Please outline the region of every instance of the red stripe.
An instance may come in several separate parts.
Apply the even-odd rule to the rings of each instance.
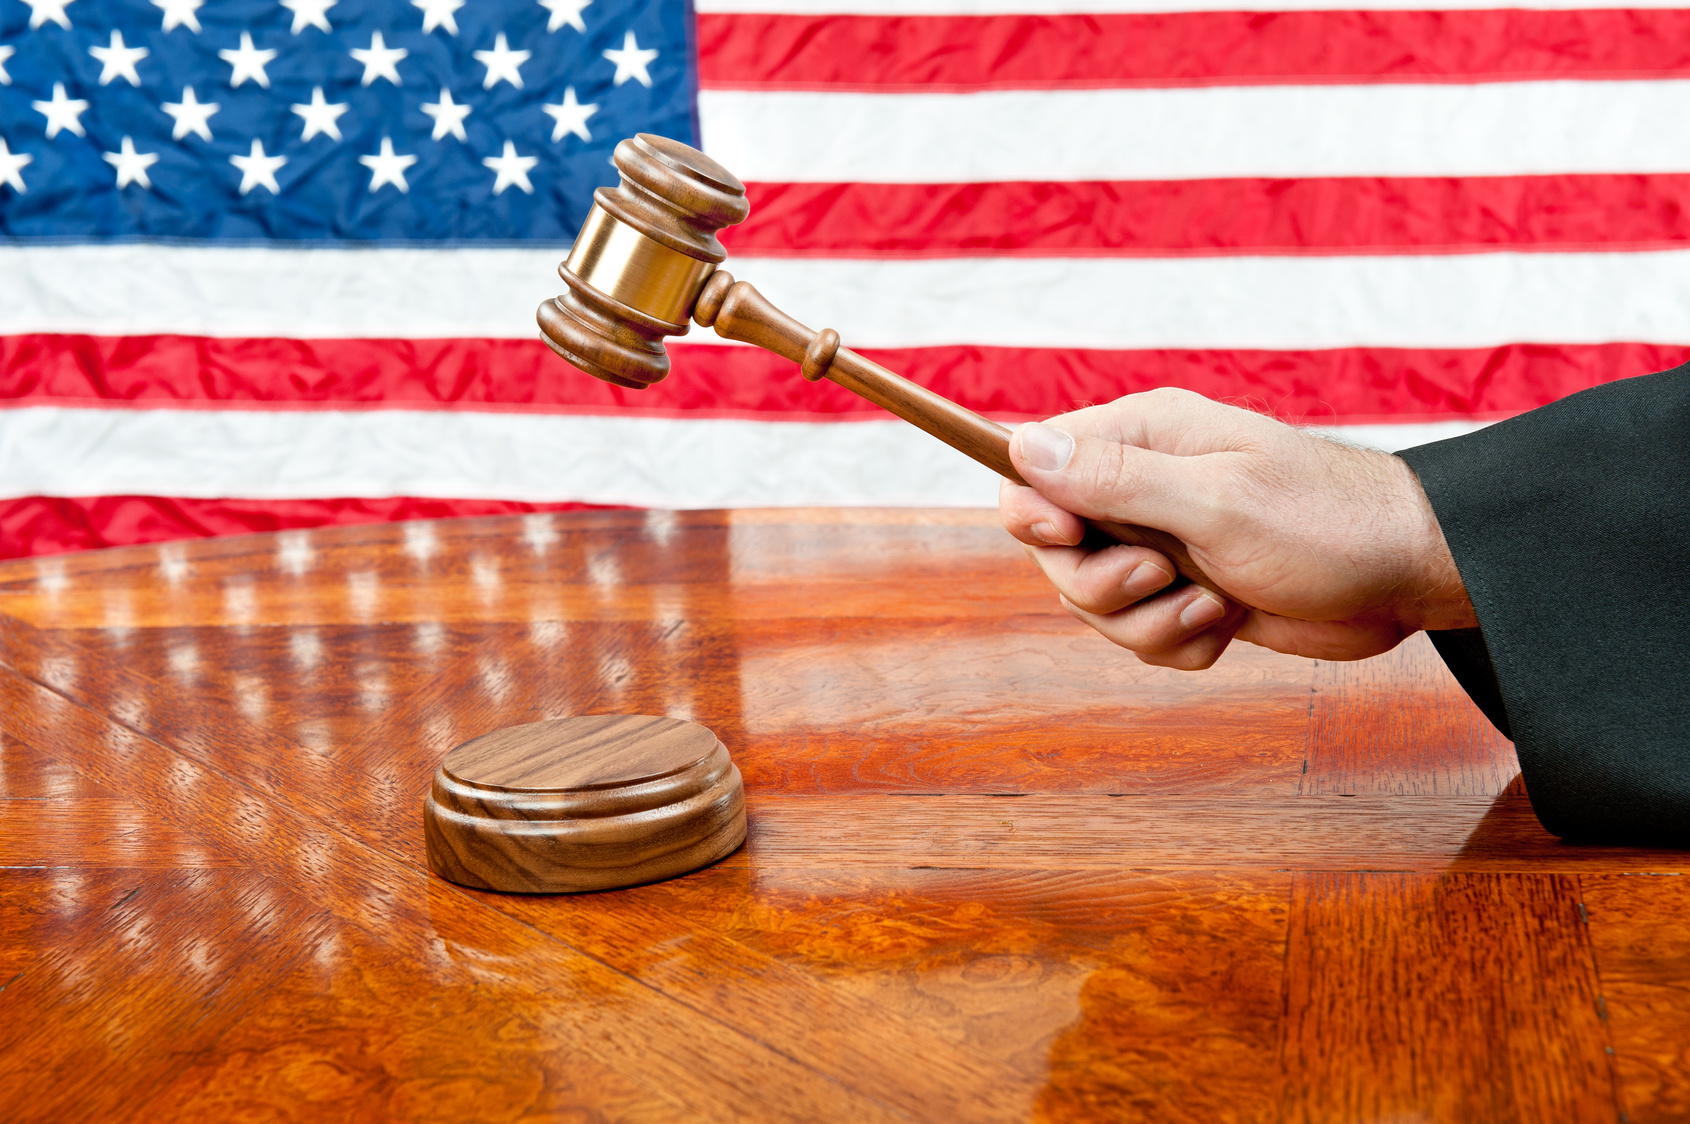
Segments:
[[[809,384],[783,359],[752,348],[671,344],[675,370],[668,380],[642,393],[613,387],[572,370],[537,341],[316,341],[38,335],[0,338],[0,361],[12,405],[49,405],[301,409],[466,409],[798,420],[882,418],[878,409],[829,383]],[[1669,368],[1685,360],[1690,347],[1622,343],[1601,345],[1519,344],[1492,349],[1178,350],[1123,351],[970,347],[863,349],[869,357],[969,407],[1011,420],[1045,416],[1160,385],[1182,386],[1217,398],[1246,399],[1288,419],[1359,423],[1510,415],[1608,380]]]
[[[576,503],[535,504],[496,500],[384,499],[266,500],[185,499],[144,496],[109,496],[85,498],[30,497],[0,500],[0,559],[175,540],[340,525],[466,516],[484,516],[587,509],[596,506]]]
[[[1050,350],[970,347],[864,351],[873,359],[979,411],[1008,421],[1034,419],[1162,386],[1184,387],[1215,399],[1233,401],[1294,422],[1312,424],[1364,424],[1510,416],[1604,382],[1670,368],[1690,359],[1690,345],[1675,347],[1640,344],[1572,346],[1522,344],[1490,349],[1341,349],[1314,351],[1217,350]]]
[[[748,184],[752,208],[748,222],[722,232],[723,242],[738,256],[891,257],[1145,255],[1250,253],[1360,253],[1494,249],[1610,250],[1681,247],[1690,243],[1690,174],[1436,178],[1217,179],[1181,181],[937,184]]]
[[[715,88],[945,91],[1014,88],[1075,88],[1261,83],[1463,81],[1664,76],[1690,69],[1690,10],[1482,11],[1333,11],[913,17],[702,14],[698,17],[701,85]]]

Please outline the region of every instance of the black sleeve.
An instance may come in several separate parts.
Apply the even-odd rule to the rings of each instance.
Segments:
[[[1690,590],[1680,583],[1690,562],[1690,370],[1690,364],[1664,373],[1606,384],[1466,436],[1400,453],[1417,474],[1429,497],[1476,610],[1479,630],[1433,634],[1434,643],[1464,688],[1515,744],[1533,807],[1546,829],[1569,840],[1690,846]]]

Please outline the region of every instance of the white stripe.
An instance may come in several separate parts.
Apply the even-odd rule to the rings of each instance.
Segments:
[[[233,337],[354,338],[534,338],[537,334],[533,309],[563,288],[555,270],[569,249],[311,249],[130,244],[0,245],[0,335],[27,332],[85,332],[109,336],[162,333]]]
[[[728,266],[810,327],[834,326],[852,346],[990,345],[1062,348],[1163,348],[1484,347],[1516,342],[1690,344],[1690,251],[1366,256],[907,260],[733,259]],[[561,286],[551,278],[556,251],[307,250],[73,246],[45,248],[0,247],[0,335],[36,332],[319,338],[536,338],[532,309]],[[687,341],[720,342],[711,332],[694,328]]]
[[[902,421],[813,423],[389,411],[193,411],[24,407],[0,411],[0,496],[93,496],[119,494],[206,498],[284,499],[399,496],[584,502],[684,508],[831,505],[944,506],[981,507],[996,504],[995,475]],[[1454,422],[1425,426],[1378,426],[1328,431],[1392,448],[1476,428],[1476,423]]]
[[[766,13],[808,16],[837,15],[934,16],[957,15],[1036,15],[1226,11],[1376,10],[1492,10],[1502,7],[1520,10],[1671,9],[1685,7],[1685,0],[1539,0],[1533,3],[1502,5],[1495,0],[695,0],[695,10],[704,14]]]
[[[419,411],[193,411],[28,407],[0,411],[0,496],[121,494],[268,499],[407,496],[552,502],[570,501],[688,508],[846,504],[984,506],[995,503],[995,478],[989,471],[903,422],[807,423]]]
[[[857,260],[729,259],[728,267],[810,328],[834,327],[849,346],[903,347],[966,344],[1060,348],[1185,348],[1490,347],[1512,342],[1690,344],[1690,250],[1645,253],[1186,258]],[[708,342],[714,333],[696,332],[687,339]]]
[[[1445,176],[1674,172],[1690,171],[1690,80],[1667,80],[1278,86],[982,92],[965,94],[702,90],[698,101],[705,149],[742,179],[763,182],[954,182],[1179,179],[1220,177]]]

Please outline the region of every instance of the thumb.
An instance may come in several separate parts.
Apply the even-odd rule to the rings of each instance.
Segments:
[[[1057,505],[1078,515],[1158,528],[1183,538],[1197,530],[1198,516],[1212,505],[1192,458],[1169,455],[1113,441],[1076,435],[1057,426],[1031,422],[1016,429],[1009,446],[1011,460],[1028,484]]]

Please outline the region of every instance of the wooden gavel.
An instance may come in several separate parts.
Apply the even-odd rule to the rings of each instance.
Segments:
[[[1017,484],[1025,484],[1008,455],[1009,430],[840,346],[839,333],[829,328],[816,333],[780,311],[749,284],[716,267],[727,257],[715,231],[744,221],[750,211],[743,184],[717,162],[690,146],[659,136],[642,134],[618,143],[612,159],[623,180],[616,188],[599,188],[577,241],[558,270],[568,290],[541,304],[536,314],[544,339],[553,350],[581,370],[617,385],[641,390],[667,376],[670,366],[663,339],[688,332],[688,317],[727,339],[753,344],[798,363],[806,380],[825,378],[903,418]],[[1171,558],[1182,577],[1218,592],[1177,537],[1156,529],[1090,519],[1087,524],[1116,542],[1149,547]]]

